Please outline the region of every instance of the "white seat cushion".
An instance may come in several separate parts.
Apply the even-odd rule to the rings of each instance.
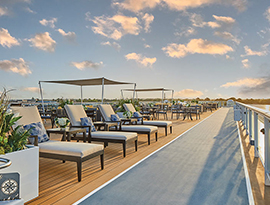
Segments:
[[[170,121],[143,121],[143,124],[146,125],[162,126],[167,126],[172,125],[172,122]]]
[[[64,155],[71,156],[84,157],[99,151],[104,150],[103,145],[94,144],[86,143],[66,142],[64,142],[49,140],[51,141],[44,142],[39,144],[39,151],[43,153],[47,153]]]
[[[154,126],[137,125],[136,125],[123,125],[121,126],[123,131],[132,131],[137,132],[135,131],[150,132],[157,131],[158,129],[158,127]]]
[[[132,133],[134,132],[122,132],[106,131],[97,131],[95,132],[91,132],[91,136],[94,138],[105,139],[114,139],[118,140],[116,139],[123,140],[129,140],[133,138],[135,138],[137,137],[137,133],[136,132]],[[81,137],[83,136],[81,132],[80,134],[78,134],[75,136]]]

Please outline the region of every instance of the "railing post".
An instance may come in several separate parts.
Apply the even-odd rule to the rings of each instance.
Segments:
[[[252,112],[253,114],[252,110],[249,110],[249,116],[248,120],[249,126],[248,124],[249,132],[249,136],[250,144],[253,145],[254,145],[254,142],[252,130]]]
[[[265,138],[264,142],[265,150],[265,155],[264,159],[265,163],[265,184],[266,186],[270,186],[269,174],[270,166],[270,155],[269,157],[270,151],[270,146],[269,141],[270,143],[269,136],[269,121],[265,116],[264,118],[264,126],[265,136],[264,134]]]
[[[245,108],[245,124],[246,134],[250,134],[248,132],[248,112],[247,114],[248,110],[249,109]]]
[[[254,154],[257,159],[259,157],[258,152],[258,113],[254,112],[253,115],[254,128],[253,132],[254,140]]]

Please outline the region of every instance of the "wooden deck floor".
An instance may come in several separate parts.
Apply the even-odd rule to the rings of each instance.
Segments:
[[[105,150],[105,169],[101,171],[99,157],[91,159],[83,163],[82,172],[82,182],[77,182],[77,170],[76,163],[70,162],[63,163],[58,160],[40,158],[39,197],[27,203],[28,204],[72,204],[93,190],[97,188],[123,171],[148,155],[161,147],[175,138],[213,113],[207,112],[202,114],[200,120],[184,120],[186,121],[178,120],[173,120],[173,133],[165,137],[164,129],[159,129],[158,142],[155,142],[154,136],[151,136],[151,146],[147,145],[147,135],[139,135],[138,146],[138,151],[134,152],[134,144],[127,144],[127,154],[126,158],[122,158],[122,146],[118,144],[110,144]],[[52,135],[52,138],[60,140],[61,135]]]

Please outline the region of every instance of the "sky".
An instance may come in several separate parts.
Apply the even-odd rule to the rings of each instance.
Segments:
[[[270,0],[264,0],[120,0],[52,0],[48,1],[26,0],[0,0],[0,88],[16,89],[10,93],[10,98],[40,98],[38,82],[46,80],[58,80],[81,79],[104,77],[114,80],[136,83],[137,88],[161,88],[174,89],[174,98],[227,98],[231,97],[250,98],[270,98],[270,61],[269,57],[270,41]],[[44,98],[80,98],[80,87],[74,86],[42,83]],[[120,89],[132,88],[132,84],[119,86],[105,86],[105,98],[120,98]],[[101,98],[101,86],[83,87],[83,98]],[[149,93],[139,93],[139,97],[143,98],[152,97],[162,97],[159,91]],[[126,98],[132,97],[132,93],[124,92]],[[172,95],[167,93],[166,98]]]

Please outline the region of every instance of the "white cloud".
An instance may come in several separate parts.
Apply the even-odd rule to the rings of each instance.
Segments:
[[[148,58],[144,56],[140,55],[142,54],[132,53],[130,53],[125,56],[127,60],[135,60],[137,63],[146,67],[150,67],[156,62],[156,58],[155,57],[153,58]]]
[[[7,8],[5,7],[0,7],[0,16],[7,15],[9,14],[9,12]]]
[[[226,59],[233,59],[228,55],[226,55]]]
[[[57,18],[53,18],[50,20],[43,19],[39,21],[41,25],[42,24],[44,26],[48,26],[52,28],[55,28],[55,23],[57,22]]]
[[[124,0],[122,3],[116,2],[112,4],[119,6],[120,8],[128,10],[136,13],[147,8],[152,9],[158,5],[161,1],[162,0]]]
[[[72,41],[70,42],[75,41],[76,37],[76,36],[75,32],[67,32],[67,33],[63,30],[61,29],[56,30],[64,37],[69,41]]]
[[[212,15],[216,20],[227,24],[231,24],[235,23],[235,19],[234,19],[231,17],[224,16],[220,16]]]
[[[191,89],[186,89],[179,91],[175,93],[176,98],[177,97],[188,98],[193,98],[202,96],[204,94],[200,91],[199,91]]]
[[[39,93],[40,89],[37,87],[25,87],[20,89],[23,91],[27,91],[35,93]]]
[[[245,52],[246,54],[245,55],[241,55],[241,57],[248,56],[254,56],[255,55],[260,56],[264,56],[268,53],[265,51],[252,51],[248,46],[244,46]],[[267,44],[266,48],[268,46]]]
[[[270,7],[268,7],[264,14],[264,15],[269,22],[270,22]]]
[[[178,44],[172,43],[161,49],[169,56],[175,58],[185,57],[188,53],[192,54],[196,53],[203,54],[210,54],[215,55],[213,54],[223,55],[229,52],[233,51],[233,48],[225,44],[219,43],[217,43],[201,39],[193,39],[186,45],[182,44]]]
[[[218,31],[213,34],[217,36],[218,36],[224,39],[233,41],[234,42],[238,45],[240,44],[241,40],[234,36],[230,33],[225,31],[224,32],[220,32]]]
[[[144,29],[146,33],[150,32],[150,25],[153,21],[154,20],[154,16],[152,14],[144,13],[146,14],[142,17],[143,21],[144,19],[145,25]]]
[[[241,86],[250,87],[254,87],[264,83],[265,81],[265,79],[263,78],[245,78],[232,82],[228,82],[220,86],[221,87],[227,88],[230,87],[243,87]]]
[[[249,60],[247,59],[245,59],[241,61],[244,68],[249,68],[250,67]]]
[[[181,32],[175,32],[174,35],[177,36],[186,36],[187,37],[196,33],[196,30],[194,28],[190,27],[187,28],[187,29]]]
[[[147,48],[151,48],[151,46],[147,44],[144,44],[144,47]]]
[[[0,31],[0,44],[4,47],[6,47],[11,48],[9,47],[20,45],[20,44],[16,38],[12,37],[9,33],[7,29],[1,28]]]
[[[140,31],[141,27],[139,24],[138,18],[136,17],[132,17],[121,15],[116,15],[111,17],[107,17],[104,15],[100,16],[93,17],[95,18],[93,19],[88,19],[90,20],[96,24],[96,26],[93,26],[92,29],[94,33],[99,34],[112,39],[117,40],[121,39],[122,37],[123,36],[127,34],[138,35]]]
[[[210,21],[205,23],[207,24],[206,25],[212,28],[218,28],[222,26],[219,24],[220,23]]]
[[[25,7],[25,10],[30,13],[34,14],[38,13],[32,10],[28,7]]]
[[[19,59],[6,60],[0,61],[0,69],[5,71],[10,72],[17,73],[23,76],[26,76],[32,73],[27,62],[25,62],[23,58],[19,58]]]
[[[105,45],[110,46],[114,48],[115,48],[118,52],[121,48],[120,44],[119,44],[115,42],[112,43],[108,41],[106,42],[101,42],[101,45]]]
[[[86,68],[90,68],[99,69],[103,64],[103,62],[95,63],[91,61],[83,61],[81,62],[71,62],[71,65],[75,67],[80,70],[84,70]]]
[[[43,33],[40,33],[36,34],[34,38],[28,39],[29,43],[30,41],[32,45],[31,46],[35,47],[41,50],[43,50],[49,52],[54,52],[56,44],[56,42],[51,38],[49,33],[47,32]]]

